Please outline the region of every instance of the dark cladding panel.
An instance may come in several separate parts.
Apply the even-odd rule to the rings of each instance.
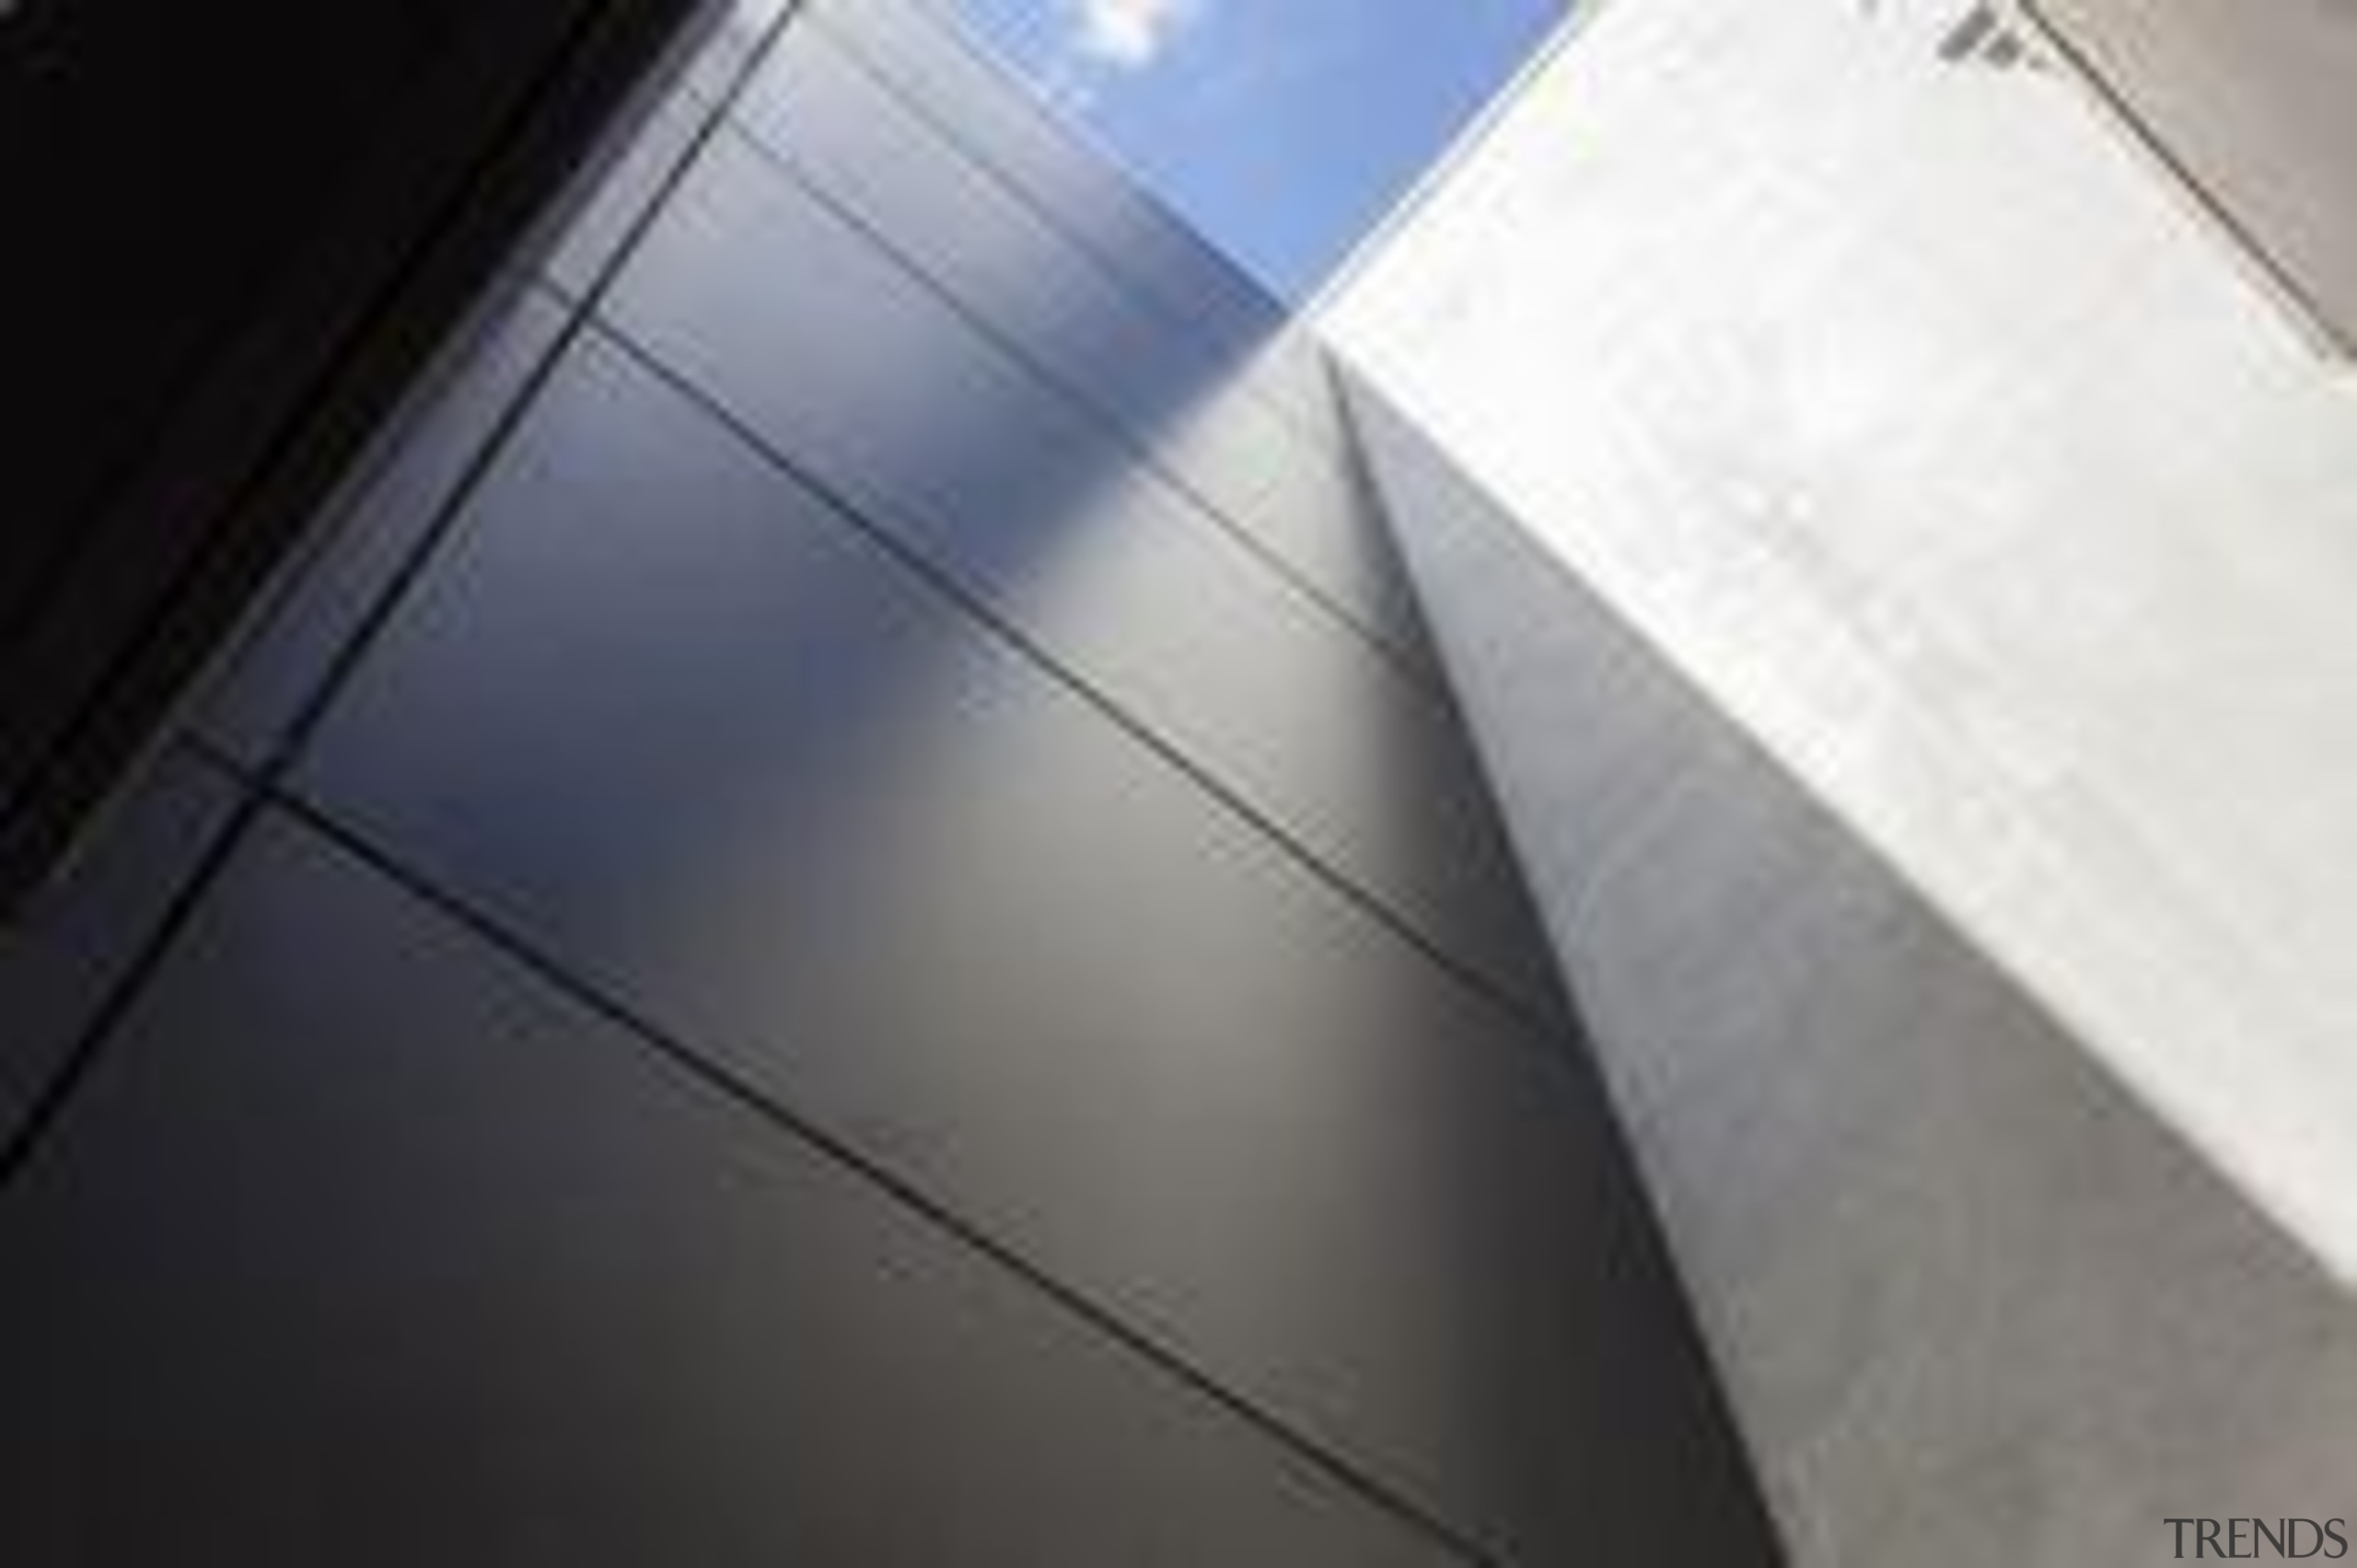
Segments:
[[[1412,604],[1378,518],[1352,488],[1344,451],[1306,438],[1283,411],[1239,388],[1238,367],[1215,352],[1200,332],[1155,310],[1016,195],[983,173],[971,154],[911,110],[822,31],[804,29],[752,86],[739,111],[748,132],[1040,373],[1097,413],[1135,452],[1145,454],[1219,524],[1242,533],[1327,605],[1406,660],[1423,650]]]
[[[283,744],[325,682],[346,641],[358,632],[417,551],[425,546],[442,513],[556,343],[566,322],[565,308],[536,287],[504,294],[424,384],[326,515],[314,525],[315,545],[229,656],[195,711],[194,726],[208,742],[245,765],[261,766]]]
[[[999,180],[938,122],[923,117],[825,29],[802,27],[751,84],[736,114],[747,132],[830,200],[842,204],[986,321],[1133,431],[1150,437],[1187,412],[1216,400],[1234,364],[1202,334],[1161,313],[1022,197]]]
[[[1385,651],[1346,610],[1411,614],[1395,573],[1354,578],[1384,519],[1335,448],[1322,360],[1268,300],[910,0],[821,0],[832,20],[722,124],[586,321],[545,293],[443,384],[200,721],[266,805],[160,948],[146,940],[236,793],[128,813],[89,864],[99,883],[141,889],[50,928],[98,958],[56,993],[125,1003],[0,1201],[0,1556],[73,1567],[575,1564],[1376,1564],[1510,1561],[1769,1564],[1775,1549],[1670,1266],[1448,701],[1416,649]],[[583,218],[555,276],[577,296],[659,185],[643,157]],[[714,109],[777,0],[750,0],[672,101]],[[0,965],[0,1028],[13,1027],[44,982]]]
[[[1141,468],[1135,453],[963,319],[933,291],[752,150],[716,144],[619,287],[611,309],[621,331],[726,406],[776,450],[853,500],[999,615],[1447,951],[1541,1010],[1555,1005],[1555,984],[1474,762],[1437,690],[1419,686]]]
[[[1623,1154],[1588,1071],[1386,932],[1028,661],[933,597],[723,429],[610,352],[576,362],[481,497],[465,536],[345,696],[300,784],[322,809],[690,1047],[803,1110],[1201,1367],[1476,1536],[1560,1561],[1598,1540],[1689,1545],[1665,1561],[1735,1562],[1751,1522],[1741,1467]]]
[[[718,110],[702,95],[681,87],[667,91],[641,121],[629,127],[626,140],[613,151],[593,191],[572,214],[541,263],[540,273],[550,286],[572,301],[586,301],[620,259],[666,191],[679,165],[689,157]]]
[[[1079,145],[1031,100],[1019,84],[991,64],[956,26],[919,0],[812,0],[812,17],[1001,173],[1004,179],[1160,308],[1203,333],[1209,343],[1237,360],[1269,342],[1285,324],[1281,308],[1197,236],[1129,183],[1102,156]]]
[[[1444,1560],[1405,1527],[825,1156],[702,1083],[340,852],[276,819],[246,846],[90,1083],[72,1130],[10,1193],[0,1253],[0,1507],[9,1561],[50,1568],[124,1568],[166,1562],[265,1568],[505,1568],[1001,1563],[1062,1568],[1204,1562],[1400,1568]]]
[[[0,1148],[14,1140],[97,1021],[114,988],[131,978],[142,953],[234,811],[238,791],[224,775],[178,752],[167,754],[110,811],[102,832],[85,854],[26,904],[0,932]]]

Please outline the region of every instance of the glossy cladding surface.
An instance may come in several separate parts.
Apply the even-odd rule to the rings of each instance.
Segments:
[[[1747,1470],[1421,633],[1369,613],[1398,582],[1322,378],[1267,301],[1029,109],[925,13],[876,0],[784,26],[741,87],[700,63],[557,252],[341,507],[337,530],[235,658],[179,764],[251,807],[149,953],[143,914],[63,1110],[10,1156],[0,1219],[0,1513],[34,1562],[1062,1563],[1772,1561]]]
[[[1103,158],[1066,135],[1016,82],[958,30],[927,19],[927,0],[846,0],[811,6],[812,20],[915,110],[986,166],[996,182],[1020,196],[1074,247],[1124,282],[1142,306],[1187,329],[1209,347],[1254,361],[1266,395],[1318,438],[1340,442],[1343,425],[1322,353],[1306,334],[1290,331],[1278,305]]]
[[[0,1454],[11,1561],[29,1563],[647,1564],[1265,1562],[1403,1565],[1446,1559],[1287,1452],[755,1111],[647,1052],[623,1031],[319,837],[275,819],[256,831],[123,1027],[63,1138],[9,1195],[0,1309]]]
[[[1409,676],[1254,556],[1022,363],[973,330],[939,296],[738,139],[716,145],[615,292],[617,330],[778,452],[834,491],[1162,741],[1185,751],[1349,882],[1376,895],[1424,938],[1538,1009],[1553,1006],[1553,984],[1480,781],[1438,688]]]
[[[249,766],[264,766],[290,738],[339,652],[366,621],[382,586],[415,550],[462,483],[493,432],[558,343],[567,321],[563,305],[539,288],[514,289],[491,304],[478,331],[439,375],[428,378],[416,400],[415,417],[398,425],[318,524],[311,551],[289,571],[280,602],[269,606],[232,655],[238,676],[208,691],[200,720],[205,737]]]
[[[974,321],[1050,384],[1067,389],[1205,517],[1226,528],[1305,591],[1353,621],[1394,656],[1415,663],[1423,651],[1414,610],[1382,531],[1354,493],[1343,448],[1306,444],[1283,403],[1263,388],[1227,397],[1237,361],[1196,330],[1154,308],[1086,252],[1061,239],[1049,217],[970,151],[939,130],[855,51],[811,28],[798,35],[748,95],[744,120],[753,137],[822,200],[941,287]]]

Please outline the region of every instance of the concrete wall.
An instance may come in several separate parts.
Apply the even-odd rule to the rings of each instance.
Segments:
[[[1498,491],[1516,513],[2088,1037],[2107,1061],[2343,1273],[2357,1273],[2357,385],[2314,349],[2067,77],[1940,59],[1940,7],[1626,0],[1605,7],[1331,309],[1329,329],[1372,378]]]
[[[1596,9],[1328,304],[1324,327],[1374,389],[1479,479],[1519,525],[1482,524],[1471,557],[1449,558],[1401,465],[1398,433],[1373,443],[1423,593],[1787,1523],[1808,1562],[2104,1563],[2160,1556],[2165,1515],[2352,1510],[2349,1282],[2357,1265],[2357,389],[2074,76],[2039,63],[1944,50],[1968,6],[1620,0]]]
[[[2168,1560],[2171,1515],[2333,1517],[2357,1508],[2357,1322],[2340,1286],[2093,1060],[2084,1046],[1585,585],[1374,394],[1356,395],[1368,452],[1587,1021],[1796,1563],[2099,1567]]]

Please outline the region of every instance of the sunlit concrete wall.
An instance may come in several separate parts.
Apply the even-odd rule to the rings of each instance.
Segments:
[[[1649,641],[1456,470],[1423,434],[1364,389],[1355,395],[1367,451],[1499,792],[1794,1554],[1800,1564],[2100,1568],[2166,1560],[2165,1518],[2197,1507],[2279,1519],[2340,1504],[2357,1462],[2357,1330],[2340,1285],[2093,1059],[2080,1040],[1668,662]]]
[[[2160,1559],[2168,1513],[2357,1512],[2357,386],[2069,72],[1943,50],[1966,6],[1828,0],[1613,0],[1598,7],[1326,306],[1324,328],[1365,379],[1375,464],[1786,1523],[1805,1562],[2108,1563]],[[1483,526],[1434,498],[1434,447],[1458,460],[1499,504]],[[1570,628],[1605,616],[1614,654]]]

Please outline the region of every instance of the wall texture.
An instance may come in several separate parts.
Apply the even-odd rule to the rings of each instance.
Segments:
[[[1641,0],[1604,7],[1334,307],[1331,330],[1380,387],[2044,997],[2129,1081],[2340,1272],[2357,1276],[2357,1063],[2345,1047],[2357,1016],[2357,652],[2345,610],[2357,582],[2357,384],[2311,345],[2086,98],[2058,72],[1942,58],[1947,7],[1863,7],[1819,0],[1771,13],[1723,0]]]
[[[1355,396],[1376,469],[1688,1283],[1798,1563],[2105,1568],[2167,1560],[2170,1515],[2330,1517],[2347,1513],[2357,1453],[2357,1321],[2342,1287],[2104,1069],[2085,1046],[1634,629],[1371,391]]]
[[[1326,327],[1364,376],[1379,469],[1446,653],[1796,1542],[1821,1562],[2128,1562],[2158,1553],[2167,1513],[2345,1512],[2357,1217],[2355,970],[2357,655],[2346,609],[2357,588],[2357,411],[2351,387],[2071,78],[2042,61],[1945,48],[1967,7],[1625,0],[1597,8],[1329,304]],[[1434,446],[1480,481],[1514,525],[1433,497]]]
[[[0,1556],[31,1564],[255,1563],[1336,1564],[1776,1560],[1746,1462],[1316,350],[1221,260],[1046,120],[927,10],[901,0],[819,0],[784,29],[755,4],[652,113],[579,216],[385,448],[99,854],[0,954]]]

